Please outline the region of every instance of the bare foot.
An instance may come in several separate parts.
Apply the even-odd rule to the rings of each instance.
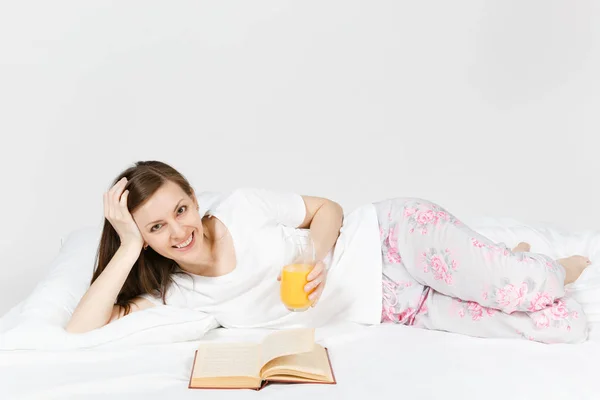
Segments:
[[[531,247],[529,243],[524,242],[520,242],[517,246],[512,249],[512,252],[529,252],[531,249]]]
[[[582,273],[584,269],[588,267],[592,262],[586,257],[578,255],[574,255],[569,257],[563,258],[556,260],[566,269],[565,285],[572,283],[577,280]]]

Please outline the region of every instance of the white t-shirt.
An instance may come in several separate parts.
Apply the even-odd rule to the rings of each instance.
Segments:
[[[302,197],[294,193],[244,187],[225,194],[207,194],[208,204],[202,204],[204,196],[198,195],[200,206],[208,208],[205,213],[218,218],[228,229],[232,237],[236,255],[237,265],[233,271],[223,276],[213,277],[174,275],[175,284],[171,285],[166,295],[166,305],[190,308],[210,314],[225,328],[272,328],[317,327],[333,321],[349,321],[365,324],[379,324],[381,319],[381,285],[382,263],[377,216],[373,204],[367,204],[346,215],[335,247],[325,260],[329,270],[325,288],[317,305],[304,312],[291,312],[281,302],[277,278],[280,268],[292,259],[293,253],[289,239],[292,234],[306,235],[309,229],[296,229],[305,219],[306,210]],[[142,296],[158,304],[163,304],[160,298],[149,294]]]

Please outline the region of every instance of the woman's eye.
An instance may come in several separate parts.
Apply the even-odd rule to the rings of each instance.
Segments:
[[[151,229],[152,233],[153,232],[157,230],[161,228],[159,227],[162,225],[158,224],[156,225],[154,225]]]
[[[183,209],[187,209],[187,206],[183,206],[179,208],[178,213],[179,214],[181,214],[185,211],[180,211]]]

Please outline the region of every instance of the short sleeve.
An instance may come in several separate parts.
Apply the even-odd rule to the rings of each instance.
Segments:
[[[251,188],[253,189],[239,189],[239,191],[247,200],[252,206],[258,208],[267,219],[272,222],[295,228],[299,227],[303,222],[306,216],[306,207],[302,196],[293,192]]]

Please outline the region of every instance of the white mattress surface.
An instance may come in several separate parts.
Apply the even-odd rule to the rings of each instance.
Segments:
[[[196,342],[137,347],[126,350],[97,350],[54,352],[4,352],[0,358],[0,389],[3,399],[104,399],[108,398],[131,399],[244,399],[249,398],[301,400],[308,398],[374,399],[380,398],[439,399],[600,399],[600,387],[598,365],[600,350],[598,343],[590,341],[581,345],[547,345],[521,340],[481,339],[396,325],[383,325],[373,327],[341,326],[317,329],[318,342],[328,346],[338,385],[271,385],[259,392],[248,390],[189,390],[187,386]],[[249,335],[258,339],[257,332],[229,331],[218,329],[206,335],[211,340],[248,339]]]

